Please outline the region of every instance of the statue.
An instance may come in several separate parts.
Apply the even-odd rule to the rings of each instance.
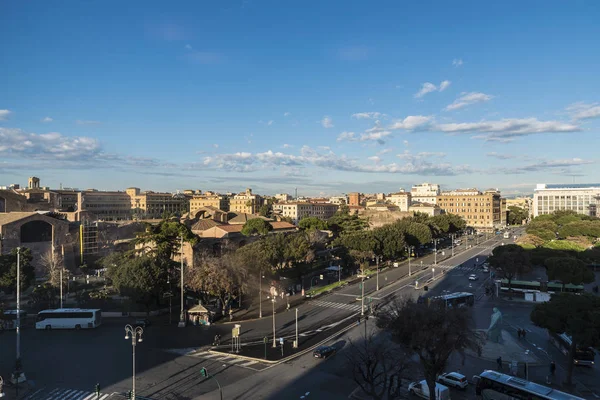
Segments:
[[[502,343],[502,337],[501,333],[502,327],[502,314],[498,308],[494,307],[493,312],[491,316],[491,320],[489,328],[487,330],[487,337],[488,341],[495,343]]]

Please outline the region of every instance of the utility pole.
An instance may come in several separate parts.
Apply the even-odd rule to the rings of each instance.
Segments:
[[[454,251],[455,241],[454,243],[455,234],[451,234],[450,237],[451,235],[451,245],[452,257],[454,257]]]
[[[260,273],[259,277],[260,281],[259,286],[259,318],[262,318],[262,269],[260,269],[259,273]]]
[[[60,271],[60,307],[62,310],[63,306],[63,268],[61,268]]]
[[[364,272],[363,270],[361,285],[362,294],[361,295],[361,316],[364,316]]]
[[[273,343],[272,347],[275,348],[277,347],[276,336],[275,314],[275,297],[272,298],[273,316]]]
[[[433,239],[434,245],[434,265],[437,265],[437,245],[438,239]]]
[[[376,291],[379,291],[379,256],[376,256],[376,265],[377,269],[376,276]]]
[[[295,315],[296,333],[295,348],[298,348],[299,343],[298,340],[298,308],[295,309]]]
[[[183,246],[183,236],[182,234],[180,243],[181,251],[181,257],[180,255],[181,261],[180,272],[181,280],[180,284],[181,288],[181,307],[180,320],[178,326],[179,327],[185,327],[186,325],[186,317],[184,307],[184,269]]]

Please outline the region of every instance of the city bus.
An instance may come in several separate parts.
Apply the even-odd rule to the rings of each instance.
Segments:
[[[539,400],[584,400],[584,399],[564,392],[509,375],[490,370],[486,370],[478,376],[473,376],[476,383],[476,395],[485,400],[511,400],[516,399],[521,400],[528,400],[532,399]]]
[[[542,292],[555,293],[564,291],[562,283],[554,282],[525,281],[513,280],[510,285],[512,290],[515,292]],[[581,285],[566,284],[564,290],[565,292],[572,293],[583,293],[585,288]],[[508,279],[501,279],[496,282],[500,282],[501,290],[506,291],[508,290]]]
[[[454,293],[446,294],[444,295],[431,297],[426,299],[421,297],[418,300],[418,302],[422,303],[426,301],[430,304],[434,302],[437,303],[444,304],[445,308],[459,308],[470,307],[474,305],[474,294],[467,292],[458,292]]]
[[[2,312],[0,310],[0,329],[11,330],[16,329],[17,325],[17,310],[6,310]],[[20,310],[19,314],[22,321],[27,315],[26,311]]]
[[[595,353],[593,349],[589,348],[583,348],[577,347],[575,352],[574,361],[574,365],[585,366],[594,366]],[[572,342],[571,337],[564,333],[560,334],[560,335],[549,332],[550,336],[550,340],[565,356],[569,357],[569,354]]]
[[[36,329],[43,329],[47,330],[56,329],[91,329],[100,326],[102,321],[101,314],[101,310],[97,309],[70,309],[65,308],[61,309],[55,309],[40,311],[37,316]]]

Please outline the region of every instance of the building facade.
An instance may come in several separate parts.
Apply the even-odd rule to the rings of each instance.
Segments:
[[[330,218],[334,215],[338,208],[338,205],[326,203],[296,202],[288,202],[286,203],[281,203],[273,204],[273,211],[281,216],[291,218],[295,224],[305,217],[316,217],[325,220]]]
[[[334,196],[329,198],[329,203],[337,205],[348,205],[348,196]]]
[[[275,199],[279,202],[287,202],[292,200],[292,196],[286,193],[278,193],[280,194],[275,194]]]
[[[140,217],[151,219],[161,218],[164,213],[181,215],[188,211],[189,205],[189,197],[183,194],[178,193],[174,194],[170,193],[149,191],[141,192],[139,188],[133,187],[126,189],[127,194],[130,198],[130,204],[131,214]]]
[[[400,192],[394,193],[389,195],[386,200],[390,203],[398,207],[399,211],[408,212],[409,208],[412,203],[412,196],[410,192]]]
[[[346,203],[350,206],[360,206],[361,204],[361,194],[357,192],[353,192],[348,194],[348,203]]]
[[[556,211],[561,210],[571,210],[580,214],[600,217],[600,184],[567,184],[563,185],[557,184],[538,184],[534,190],[533,201],[533,217],[546,214],[551,214]]]
[[[436,204],[438,197],[441,193],[440,190],[440,186],[437,184],[424,183],[413,186],[411,190],[412,203],[423,203]]]
[[[435,204],[425,203],[415,203],[409,207],[409,212],[413,213],[413,215],[418,213],[422,213],[432,217],[434,216],[441,215],[441,210],[439,206]]]
[[[78,194],[77,211],[88,211],[96,216],[100,220],[110,221],[125,220],[131,219],[132,213],[132,207],[131,198],[128,193],[120,191],[99,191],[91,189],[80,192]]]
[[[208,193],[194,195],[190,200],[190,213],[194,214],[195,212],[204,207],[213,207],[220,210],[225,211],[229,211],[229,197],[210,192],[206,192]]]
[[[482,192],[476,189],[467,189],[445,192],[441,193],[437,198],[437,204],[444,212],[459,215],[466,221],[467,225],[481,231],[493,231],[504,226],[505,221],[502,217],[502,199],[499,191],[492,189]]]
[[[257,214],[260,208],[264,204],[264,199],[259,195],[253,194],[251,189],[247,188],[246,191],[235,195],[229,201],[229,211],[240,213],[253,214]]]

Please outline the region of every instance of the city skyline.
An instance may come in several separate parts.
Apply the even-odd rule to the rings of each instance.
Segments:
[[[600,31],[594,19],[600,5],[588,1],[576,5],[549,1],[544,9],[516,2],[469,6],[437,4],[434,10],[426,4],[398,5],[389,1],[368,10],[355,3],[328,2],[309,7],[240,1],[221,5],[179,4],[166,11],[156,4],[124,8],[116,15],[110,6],[73,3],[62,9],[39,3],[34,10],[18,3],[3,5],[4,35],[0,35],[3,51],[11,62],[0,66],[6,80],[0,99],[0,184],[25,183],[28,176],[40,176],[43,186],[121,190],[134,186],[156,191],[194,189],[238,192],[250,186],[256,193],[292,193],[297,186],[300,195],[317,196],[353,192],[393,192],[423,182],[439,183],[445,188],[499,188],[504,195],[531,194],[537,183],[586,183],[596,181],[597,159],[595,150],[600,144],[600,84],[595,77],[600,55],[580,49],[593,48]]]

